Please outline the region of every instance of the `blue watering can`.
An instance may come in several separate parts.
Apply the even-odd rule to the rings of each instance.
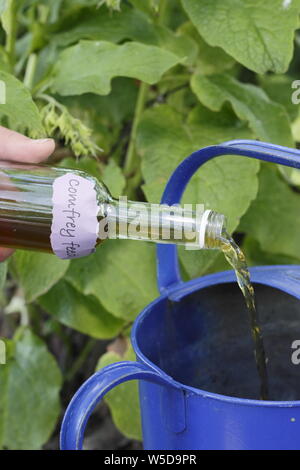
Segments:
[[[268,362],[270,401],[258,400],[259,383],[253,352],[253,346],[244,303],[233,270],[206,276],[187,282],[181,281],[176,245],[158,245],[158,283],[161,295],[143,310],[134,323],[131,338],[138,362],[119,362],[104,368],[88,379],[75,394],[65,414],[61,431],[61,449],[81,449],[86,425],[91,412],[106,393],[119,384],[131,380],[138,379],[144,448],[150,450],[242,449],[300,449],[300,367],[291,362],[291,345],[300,335],[300,266],[266,266],[251,268],[251,278],[254,283]],[[183,161],[172,175],[163,194],[162,203],[171,205],[178,203],[189,180],[199,167],[211,158],[227,154],[248,157],[293,167],[300,168],[300,151],[260,142],[241,140],[208,147],[195,152]]]

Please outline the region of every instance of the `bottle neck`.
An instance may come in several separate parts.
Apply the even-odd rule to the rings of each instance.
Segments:
[[[212,249],[220,247],[222,231],[225,223],[225,217],[221,214],[204,209],[203,205],[198,205],[195,211],[192,210],[192,205],[178,206],[171,206],[129,201],[125,198],[118,200],[114,200],[100,204],[99,237],[101,239],[109,238],[116,239],[129,239],[149,241],[160,243],[172,243],[185,246],[191,249]]]

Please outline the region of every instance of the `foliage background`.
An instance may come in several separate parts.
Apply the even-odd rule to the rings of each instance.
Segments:
[[[299,22],[300,0],[42,0],[0,0],[0,77],[7,85],[7,104],[0,106],[1,124],[34,137],[54,136],[58,146],[50,162],[67,167],[82,168],[104,180],[114,196],[126,193],[130,198],[159,202],[166,181],[177,164],[194,150],[204,146],[238,138],[253,138],[294,147],[300,142],[300,124],[299,107],[292,103],[293,81],[299,78],[300,49]],[[55,438],[63,410],[76,388],[94,369],[122,359],[134,358],[128,339],[131,324],[142,308],[158,295],[155,277],[155,250],[153,246],[129,241],[108,241],[92,256],[78,260],[62,261],[51,255],[20,251],[0,267],[1,301],[3,313],[0,320],[0,333],[7,343],[8,364],[0,367],[0,448],[21,449],[37,449],[43,446],[54,432]],[[236,234],[251,264],[299,263],[300,217],[300,172],[231,156],[208,162],[193,179],[184,196],[185,203],[203,202],[228,216],[230,231]],[[107,400],[115,423],[127,437],[140,439],[139,413],[136,384],[130,383],[118,387],[108,395]],[[181,251],[180,255],[182,271],[186,279],[227,268],[219,254]]]

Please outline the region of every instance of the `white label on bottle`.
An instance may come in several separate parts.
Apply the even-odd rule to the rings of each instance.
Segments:
[[[88,255],[95,250],[98,232],[98,223],[97,216],[98,212],[97,197],[94,182],[90,180],[73,173],[67,173],[62,176],[56,178],[53,184],[53,194],[52,198],[53,206],[53,214],[50,239],[53,252],[59,257],[63,259],[69,259],[81,257]]]

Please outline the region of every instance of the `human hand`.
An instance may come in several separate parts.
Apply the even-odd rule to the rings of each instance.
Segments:
[[[19,133],[0,126],[0,160],[24,162],[25,163],[38,163],[46,160],[55,149],[55,144],[54,140],[50,138],[42,139],[31,139]],[[13,253],[14,249],[8,248],[0,247],[0,263],[6,259]],[[0,231],[1,229],[1,222],[0,224]]]

